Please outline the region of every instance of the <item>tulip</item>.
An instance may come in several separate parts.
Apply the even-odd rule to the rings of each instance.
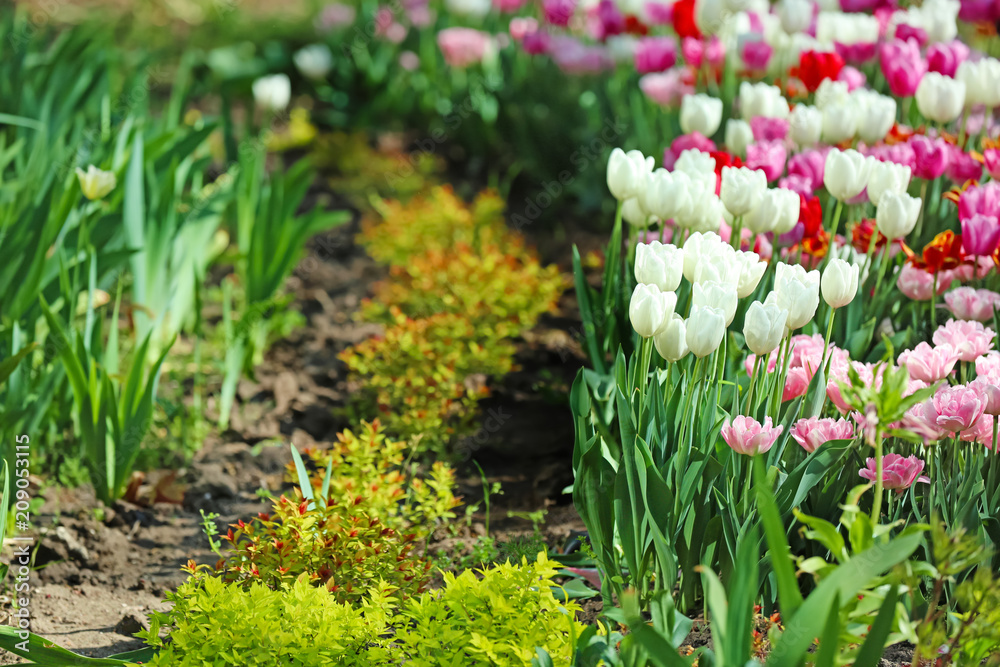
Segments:
[[[669,172],[664,169],[658,168],[648,176],[645,188],[641,190],[640,199],[644,209],[661,220],[687,220],[691,218],[695,205],[693,196],[694,190],[689,176],[682,172]]]
[[[895,97],[909,97],[914,95],[927,69],[916,40],[907,41],[896,39],[891,42],[886,42],[881,45],[879,53],[882,70],[885,75],[890,90]]]
[[[660,36],[662,37],[648,37],[640,39],[636,47],[634,56],[636,69],[640,74],[662,72],[673,67],[677,59],[677,45],[675,40],[671,37]]]
[[[945,174],[949,180],[956,185],[962,186],[968,181],[978,181],[982,175],[983,164],[972,155],[955,146],[949,144],[950,157],[948,167]]]
[[[993,417],[1000,416],[1000,377],[995,376],[980,376],[974,381],[970,385],[983,396],[986,402],[985,414]],[[992,420],[990,420],[990,426],[992,426]],[[992,440],[992,433],[990,433],[991,438]]]
[[[726,331],[726,314],[722,309],[703,305],[693,306],[686,322],[686,342],[690,352],[700,359],[713,353],[720,345]]]
[[[725,130],[725,144],[731,153],[745,155],[746,148],[754,139],[753,131],[749,123],[743,120],[731,118],[727,120]]]
[[[762,195],[767,189],[767,180],[763,171],[750,169],[745,167],[722,167],[720,197],[727,210],[734,216],[743,216],[760,203]]]
[[[825,142],[832,144],[838,144],[853,138],[857,131],[861,111],[853,98],[845,101],[829,103],[822,108],[822,137]]]
[[[929,120],[941,123],[945,123],[953,121],[961,115],[965,100],[966,86],[964,82],[946,77],[936,72],[929,72],[922,78],[915,95],[918,108],[922,115]]]
[[[954,348],[946,344],[932,347],[925,342],[921,342],[914,349],[902,352],[896,362],[901,366],[906,365],[911,378],[929,383],[933,383],[946,378],[951,374],[959,358],[958,354]]]
[[[816,145],[820,140],[823,127],[824,116],[822,111],[816,107],[798,103],[791,113],[790,120],[790,135],[793,141],[800,147],[808,147]]]
[[[832,259],[827,265],[822,274],[821,287],[823,299],[832,309],[840,308],[849,304],[857,294],[859,278],[859,266],[840,259]]]
[[[672,316],[676,305],[676,294],[672,292],[662,292],[656,285],[638,284],[635,289],[631,298],[629,308],[629,316],[633,327],[642,338],[650,338],[663,329]]]
[[[780,308],[775,302],[763,303],[755,301],[750,306],[745,315],[743,331],[748,348],[756,355],[768,355],[778,347],[785,333],[788,314],[787,310]]]
[[[1000,304],[1000,294],[984,289],[976,290],[970,287],[959,287],[945,294],[944,298],[946,306],[953,316],[959,319],[983,322],[993,319],[995,310]]]
[[[882,194],[876,212],[876,220],[879,231],[891,241],[902,238],[909,234],[914,228],[921,209],[922,199],[912,197],[904,193],[899,194],[890,191]]]
[[[294,55],[294,61],[296,66],[302,74],[308,78],[316,80],[324,79],[332,67],[332,54],[328,46],[324,44],[312,44],[297,51]]]
[[[854,438],[854,426],[844,418],[838,419],[812,417],[798,420],[792,428],[790,434],[803,449],[810,453],[815,452],[821,445],[834,440],[849,440]]]
[[[731,420],[726,420],[721,430],[721,434],[725,442],[737,453],[752,456],[769,451],[783,430],[783,425],[773,426],[771,418],[767,416],[763,425],[750,417],[740,415]]]
[[[723,110],[723,101],[708,95],[699,93],[699,94],[685,96],[681,102],[680,121],[681,128],[685,133],[698,132],[706,136],[712,136],[718,129],[721,123]]]
[[[715,170],[716,165],[715,160],[710,154],[701,150],[688,149],[681,152],[674,165],[674,173],[680,172],[686,174],[693,180],[698,181],[704,186],[706,190],[714,195],[717,178]]]
[[[802,266],[779,263],[776,267],[776,271],[774,291],[777,305],[789,312],[787,324],[789,330],[794,330],[802,327],[812,319],[818,306],[819,301],[820,275],[817,270],[806,272]]]
[[[619,148],[615,148],[609,158],[607,170],[607,184],[613,196],[620,201],[638,196],[645,185],[646,179],[653,169],[655,162],[654,158],[644,156],[640,151],[634,150],[626,153]]]
[[[937,72],[950,77],[955,77],[957,69],[961,63],[968,59],[970,52],[969,47],[959,40],[955,40],[949,43],[937,43],[929,45],[927,52],[928,69],[933,72]],[[969,81],[966,81],[968,95]]]
[[[782,141],[763,141],[752,144],[747,147],[747,167],[751,169],[759,169],[764,172],[768,182],[777,180],[784,171],[787,154],[787,150]]]
[[[957,320],[950,320],[945,324],[939,327],[934,333],[932,339],[936,346],[949,346],[955,351],[959,360],[967,362],[974,362],[992,350],[995,333],[980,322]]]
[[[692,306],[711,307],[719,309],[724,313],[726,327],[733,322],[738,305],[738,294],[735,285],[725,282],[707,281],[705,282],[697,282],[693,285]]]
[[[787,101],[778,87],[763,83],[752,84],[746,81],[740,83],[739,94],[740,113],[744,120],[759,116],[782,118],[788,118],[790,110]]]
[[[981,151],[984,159],[984,165],[991,178],[994,181],[1000,181],[1000,149],[996,148],[988,148]]]
[[[915,456],[904,457],[894,453],[884,455],[882,462],[882,480],[884,489],[895,490],[900,493],[911,486],[916,482],[929,483],[930,479],[926,476],[919,475],[924,470],[925,462]],[[873,458],[867,458],[866,467],[859,471],[859,476],[874,482],[877,478],[877,461]]]
[[[622,218],[630,225],[644,228],[648,226],[650,214],[642,205],[638,197],[632,197],[622,202],[621,208]]]
[[[958,385],[951,387],[944,387],[938,390],[936,394],[923,404],[923,415],[925,420],[943,432],[952,434],[967,430],[973,426],[984,414],[986,406],[986,397],[974,387]]]
[[[252,90],[255,103],[260,108],[273,112],[284,110],[288,106],[291,95],[291,85],[288,76],[284,74],[277,74],[259,78],[252,84]]]
[[[824,167],[824,184],[831,195],[841,202],[854,198],[865,189],[874,161],[851,149],[843,151],[832,149],[827,155]]]
[[[813,18],[813,3],[808,0],[781,0],[777,4],[777,12],[782,29],[790,35],[801,32],[807,31]]]
[[[902,293],[909,298],[920,301],[926,301],[932,298],[934,290],[934,276],[923,269],[915,267],[909,264],[905,264],[900,272],[897,285]],[[939,276],[937,288],[938,295],[942,294],[947,290],[951,283],[950,279],[942,280]]]
[[[636,246],[634,273],[637,283],[656,285],[661,292],[673,292],[679,285],[682,277],[683,265],[683,250],[671,244],[663,244],[655,240],[650,243],[641,243]]]
[[[760,282],[767,267],[767,263],[762,261],[756,252],[734,252],[739,266],[739,277],[736,282],[737,292],[739,298],[746,298],[756,290]]]
[[[85,173],[81,168],[76,168],[76,173],[82,192],[87,199],[93,201],[101,199],[112,191],[116,186],[116,177],[113,172],[102,170],[93,165],[90,165]]]
[[[914,176],[928,180],[933,180],[944,174],[949,164],[950,154],[949,144],[940,138],[931,139],[923,135],[915,135],[909,139],[909,144],[913,150],[915,160],[913,168]]]
[[[756,141],[760,142],[783,141],[788,135],[790,127],[790,123],[789,119],[783,118],[755,117],[750,120],[751,128]]]
[[[567,26],[574,13],[576,8],[576,4],[575,0],[543,0],[542,6],[544,15],[547,22],[553,25],[560,26]]]
[[[756,234],[763,234],[769,232],[780,234],[786,233],[792,229],[798,220],[800,209],[801,200],[798,194],[790,190],[779,188],[765,190],[758,205],[745,217],[744,222],[751,231]]]
[[[962,235],[962,245],[965,252],[970,255],[990,256],[995,251],[1000,240],[1000,222],[997,217],[978,213],[961,221]]]
[[[700,264],[705,263],[712,264],[717,256],[727,248],[732,249],[729,245],[724,243],[716,233],[712,232],[701,233],[697,232],[691,234],[685,242],[683,260],[684,264],[683,276],[694,283],[696,271]]]
[[[890,192],[898,194],[905,194],[911,178],[911,171],[910,167],[896,164],[891,162],[875,162],[872,166],[867,185],[868,200],[877,206],[883,195]]]
[[[955,78],[965,86],[965,104],[970,107],[980,104],[993,108],[1000,106],[1000,61],[991,57],[981,59],[975,62],[967,60],[958,65]]]
[[[991,181],[980,185],[967,188],[961,193],[958,206],[959,219],[964,220],[972,217],[977,214],[982,214],[995,217],[1000,209],[1000,182]]]
[[[686,340],[686,327],[684,319],[679,315],[675,313],[664,328],[653,337],[654,347],[663,358],[670,362],[678,361],[687,355],[689,351]]]
[[[788,174],[800,176],[809,181],[810,193],[823,185],[825,166],[827,151],[807,149],[791,157],[788,162]]]

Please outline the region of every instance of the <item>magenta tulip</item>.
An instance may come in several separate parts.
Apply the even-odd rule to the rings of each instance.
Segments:
[[[901,492],[917,482],[926,483],[930,482],[929,478],[920,474],[923,470],[925,465],[924,461],[914,456],[904,457],[894,453],[889,453],[884,456],[882,461],[883,465],[882,478],[884,488]],[[868,458],[866,462],[867,466],[859,471],[859,476],[873,482],[877,479],[877,461],[873,458]]]
[[[740,415],[734,418],[731,423],[727,418],[721,430],[721,434],[724,440],[732,449],[738,453],[752,456],[769,451],[783,430],[783,425],[773,426],[771,418],[767,416],[763,425],[750,417]]]

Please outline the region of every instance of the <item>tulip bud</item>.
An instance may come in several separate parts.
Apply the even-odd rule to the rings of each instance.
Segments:
[[[734,216],[743,216],[758,205],[763,194],[767,189],[767,181],[765,173],[760,170],[749,169],[745,167],[723,167],[721,176],[720,197],[724,206]]]
[[[640,151],[633,150],[626,153],[619,148],[615,148],[609,158],[607,170],[607,180],[608,186],[613,196],[620,201],[639,196],[646,182],[647,175],[652,172],[655,162],[653,157],[646,158]]]
[[[665,169],[658,168],[647,177],[646,185],[640,197],[643,207],[651,214],[662,220],[676,219],[689,219],[694,206],[690,177],[682,172],[670,172]]]
[[[788,311],[781,308],[773,300],[769,303],[752,302],[745,315],[743,331],[748,348],[757,356],[768,355],[777,348],[785,334]]]
[[[634,273],[637,283],[655,285],[663,292],[673,292],[679,285],[682,277],[683,267],[683,250],[671,244],[662,244],[657,240],[650,243],[641,243],[636,246]]]
[[[303,75],[314,80],[323,80],[332,68],[332,54],[328,46],[324,44],[316,43],[303,48],[296,52],[293,58],[296,66]]]
[[[702,262],[714,264],[713,258],[722,252],[721,248],[729,245],[722,242],[721,238],[714,232],[696,232],[691,234],[685,242],[683,250],[683,275],[691,282],[695,282],[697,269]]]
[[[859,267],[841,259],[832,259],[827,265],[823,272],[821,283],[822,296],[827,304],[832,308],[839,308],[845,306],[851,302],[857,293],[859,278]]]
[[[622,202],[622,218],[629,224],[635,227],[647,227],[650,215],[642,205],[638,197],[632,197]]]
[[[674,173],[685,173],[694,181],[702,185],[714,195],[716,183],[715,160],[709,153],[694,149],[688,149],[681,152],[674,165]]]
[[[875,162],[872,167],[867,184],[867,192],[869,200],[877,206],[883,195],[888,192],[899,194],[905,193],[911,178],[911,170],[909,166],[901,165],[891,162]]]
[[[963,81],[950,78],[936,72],[928,72],[921,80],[917,88],[915,96],[918,108],[921,114],[929,120],[941,123],[945,123],[953,121],[961,115],[965,101],[966,85]]]
[[[737,283],[737,293],[739,298],[746,298],[756,290],[760,282],[767,267],[767,263],[760,261],[758,254],[751,252],[737,252],[736,255],[740,269],[739,276]]]
[[[756,234],[763,234],[769,232],[780,234],[790,231],[798,220],[800,209],[800,199],[798,194],[793,191],[782,188],[771,188],[764,192],[760,202],[744,219],[745,226]]]
[[[689,349],[697,358],[702,358],[711,354],[719,347],[726,331],[726,316],[722,309],[709,306],[693,306],[686,322],[686,341]]]
[[[790,111],[789,104],[778,87],[762,82],[754,84],[744,80],[740,85],[739,92],[739,100],[741,117],[748,120],[752,118],[760,116],[772,118],[788,118]]]
[[[851,93],[851,97],[856,101],[858,111],[857,118],[857,135],[862,141],[872,145],[883,139],[895,123],[897,106],[895,99],[874,92],[864,88],[860,88]]]
[[[774,290],[776,304],[789,312],[787,326],[791,331],[800,328],[809,322],[814,315],[819,303],[819,289],[820,277],[819,272],[814,270],[807,272],[802,266],[777,263]]]
[[[288,106],[291,95],[291,85],[288,76],[284,74],[277,74],[259,78],[253,82],[252,88],[255,104],[263,109],[274,112],[283,110]]]
[[[823,118],[822,137],[825,142],[832,144],[838,144],[854,137],[858,127],[860,113],[855,100],[849,99],[844,101],[831,102],[824,106],[822,110]]]
[[[753,131],[749,123],[743,120],[735,119],[727,119],[725,131],[725,143],[730,152],[736,154],[745,155],[747,145],[754,141]]]
[[[879,231],[891,241],[903,238],[913,230],[920,212],[922,202],[920,198],[914,198],[905,193],[888,192],[883,194],[876,210],[876,221]]]
[[[790,35],[808,30],[813,17],[813,4],[808,0],[780,0],[776,8],[782,29]]]
[[[1000,107],[1000,61],[991,57],[981,59],[977,61],[966,60],[959,65],[955,74],[955,78],[965,84],[966,90],[965,102],[966,108],[981,104],[991,108]]]
[[[672,292],[663,292],[655,285],[638,284],[635,289],[631,298],[629,308],[629,315],[632,326],[641,337],[650,338],[663,328],[669,321],[674,311],[676,303],[676,294]]]
[[[658,353],[669,362],[675,362],[686,356],[689,351],[686,340],[686,327],[684,319],[675,313],[665,327],[653,337],[654,345]]]
[[[831,195],[842,202],[854,198],[865,189],[873,165],[875,161],[852,149],[842,151],[832,148],[827,155],[824,170],[824,185]]]
[[[113,190],[116,185],[116,177],[113,172],[102,170],[91,164],[85,173],[80,167],[75,170],[83,193],[86,198],[92,201],[101,199]]]
[[[707,137],[714,135],[721,123],[723,108],[723,100],[704,94],[700,93],[692,95],[685,95],[682,100],[680,114],[680,125],[682,130],[686,135],[696,131]]]
[[[725,316],[725,323],[727,327],[734,319],[738,304],[738,294],[735,286],[729,283],[710,281],[693,284],[692,306],[701,306],[714,307],[722,310]]]
[[[816,145],[820,140],[823,127],[823,112],[818,108],[804,104],[797,104],[791,113],[790,122],[790,135],[793,141],[800,147],[808,147]]]

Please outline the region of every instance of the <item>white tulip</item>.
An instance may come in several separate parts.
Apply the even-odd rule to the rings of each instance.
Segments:
[[[1000,107],[1000,60],[991,57],[987,57],[974,62],[970,60],[964,61],[959,65],[954,77],[965,84],[966,90],[965,106],[970,107],[981,104],[991,108]]]
[[[807,272],[802,266],[777,263],[774,292],[777,305],[789,312],[787,326],[791,331],[800,328],[806,324],[813,318],[819,303],[820,273],[814,270]]]
[[[857,196],[866,188],[868,179],[875,160],[867,158],[860,153],[852,149],[842,151],[832,148],[827,155],[824,168],[824,184],[827,190],[837,199],[843,202]]]
[[[778,234],[786,233],[792,229],[798,221],[800,210],[800,197],[793,191],[782,188],[771,188],[764,192],[758,205],[744,219],[745,226],[756,234],[771,232]]]
[[[745,298],[751,295],[757,288],[768,266],[766,262],[760,260],[759,255],[753,252],[740,251],[735,254],[740,268],[737,284],[737,293],[739,298]]]
[[[832,104],[845,103],[850,99],[850,94],[847,83],[842,81],[836,81],[832,79],[823,79],[815,94],[815,106],[821,110]]]
[[[116,186],[116,177],[113,172],[102,170],[93,165],[89,165],[86,172],[79,168],[76,168],[76,174],[81,187],[81,191],[87,199],[92,201],[101,199],[112,191]]]
[[[743,118],[748,120],[754,117],[760,116],[778,118],[788,118],[790,111],[789,105],[779,88],[762,82],[754,84],[744,81],[740,83],[739,93],[740,113]]]
[[[859,267],[840,259],[831,259],[825,268],[821,280],[821,288],[823,299],[832,308],[840,308],[850,303],[857,294],[859,279]]]
[[[332,54],[328,46],[317,43],[305,47],[296,52],[293,58],[296,66],[302,74],[308,78],[316,80],[324,79],[332,67]]]
[[[714,194],[716,181],[715,168],[715,160],[710,154],[694,149],[683,150],[674,165],[674,172],[686,173],[691,179],[699,182],[708,190]]]
[[[720,197],[727,210],[734,216],[743,216],[758,205],[764,192],[767,188],[767,180],[764,171],[742,167],[727,167],[722,167]]]
[[[641,243],[636,246],[634,273],[637,283],[650,284],[656,285],[662,292],[673,292],[679,286],[683,271],[683,250],[671,244],[662,244],[657,240],[650,243]]]
[[[691,353],[700,358],[710,355],[719,347],[726,331],[726,324],[725,315],[722,309],[709,306],[693,306],[685,324],[687,345]]]
[[[745,315],[743,331],[747,346],[753,353],[759,356],[768,355],[778,347],[785,334],[788,315],[788,311],[780,307],[772,301],[763,303],[756,301],[750,305]]]
[[[727,148],[734,154],[745,155],[747,146],[754,142],[752,129],[748,122],[743,120],[730,118],[726,121],[725,136],[725,143]]]
[[[824,125],[822,111],[816,107],[804,104],[797,104],[791,113],[789,130],[791,139],[800,147],[810,147],[819,143]]]
[[[869,201],[877,206],[883,195],[889,191],[897,194],[905,193],[910,182],[911,176],[911,170],[909,166],[901,165],[891,162],[880,162],[873,163],[867,184],[867,193]]]
[[[719,197],[715,195],[714,190],[707,190],[702,186],[701,191],[696,197],[694,202],[695,206],[692,218],[689,222],[690,228],[696,231],[709,232],[718,230],[724,217],[725,209]]]
[[[645,185],[648,174],[652,172],[655,162],[653,157],[646,158],[640,151],[633,150],[626,153],[621,148],[615,148],[610,155],[607,168],[607,184],[613,196],[620,201],[624,201],[630,198],[638,196]]]
[[[652,173],[647,183],[644,200],[646,209],[652,214],[663,220],[675,219],[680,224],[684,221],[688,221],[692,217],[694,206],[694,194],[696,189],[688,175],[682,172],[669,172],[661,168]]]
[[[486,16],[492,7],[491,0],[446,0],[445,5],[450,12],[456,15],[474,18],[481,18]]]
[[[928,72],[923,76],[916,90],[915,97],[920,113],[929,120],[941,123],[945,123],[953,121],[961,115],[965,101],[966,85],[963,81],[950,78],[936,72]]]
[[[941,42],[949,42],[958,36],[957,19],[961,3],[957,0],[924,0],[919,9],[923,19],[920,24],[927,34],[928,43]]]
[[[723,108],[722,100],[708,95],[699,93],[686,95],[682,98],[680,113],[680,126],[684,133],[698,132],[707,137],[714,135],[721,123]]]
[[[809,29],[813,15],[813,4],[808,0],[780,0],[777,6],[777,10],[780,20],[782,29],[788,34],[804,32]]]
[[[640,284],[636,287],[630,300],[629,311],[630,322],[638,334],[644,338],[649,338],[661,330],[669,321],[673,314],[676,303],[676,294],[672,292],[663,292],[655,285]]]
[[[856,101],[857,109],[857,136],[867,144],[874,144],[883,139],[892,127],[896,118],[897,105],[895,99],[874,92],[864,88],[860,88],[851,93],[851,97]]]
[[[845,101],[831,102],[825,105],[822,110],[822,137],[825,142],[832,144],[838,144],[853,138],[857,131],[859,119],[859,110],[855,101],[849,98]]]
[[[277,74],[259,78],[251,85],[255,104],[263,109],[274,112],[283,110],[288,106],[291,96],[291,85],[288,76],[284,74]]]
[[[914,228],[921,209],[922,199],[913,197],[905,193],[886,192],[881,198],[876,211],[876,223],[879,231],[891,241],[902,238],[909,234]]]
[[[696,283],[693,285],[692,300],[692,307],[699,306],[708,306],[721,309],[725,316],[726,327],[730,324],[734,318],[737,309],[739,297],[735,286],[729,283],[709,281],[711,282]]]
[[[683,275],[689,282],[694,282],[696,269],[702,262],[713,263],[715,257],[724,251],[719,248],[727,246],[715,232],[694,232],[686,240],[683,247],[684,252],[683,259]]]
[[[725,0],[696,0],[694,6],[694,15],[695,23],[699,30],[706,35],[713,35],[718,33],[724,22],[724,18],[729,12],[726,11],[726,4]]]
[[[622,202],[622,218],[631,226],[645,228],[649,223],[650,213],[643,207],[641,201],[636,197],[632,197]]]
[[[665,327],[653,337],[654,346],[659,354],[670,363],[678,361],[687,355],[689,351],[686,340],[686,327],[684,319],[675,313]]]

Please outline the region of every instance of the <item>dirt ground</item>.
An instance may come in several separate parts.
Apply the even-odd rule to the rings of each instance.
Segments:
[[[278,493],[290,455],[287,442],[300,447],[331,442],[338,431],[351,425],[336,413],[350,398],[345,369],[336,357],[341,350],[377,332],[377,327],[354,321],[353,314],[372,283],[384,274],[354,242],[356,222],[315,240],[287,285],[308,324],[271,348],[254,382],[242,380],[230,431],[211,435],[190,466],[177,474],[184,491],[183,504],[159,503],[147,507],[120,502],[97,517],[93,509],[99,505],[88,488],[48,490],[42,511],[34,517],[39,543],[31,585],[32,631],[88,656],[99,657],[142,647],[132,635],[144,625],[149,611],[166,609],[162,594],[185,579],[180,568],[189,558],[201,563],[214,563],[198,510],[217,513],[219,528],[267,509],[256,492],[261,486]],[[562,398],[583,360],[573,332],[578,329],[572,295],[565,296],[559,312],[546,318],[519,343],[518,366],[482,405],[483,429],[462,446],[458,470],[459,492],[469,504],[482,500],[482,482],[473,460],[482,465],[490,482],[500,482],[504,493],[491,497],[491,532],[500,538],[531,533],[531,522],[507,515],[512,511],[549,510],[540,529],[550,546],[558,547],[583,526],[563,490],[571,481],[572,423]],[[483,531],[485,517],[480,509],[458,534],[430,547],[460,553]],[[545,258],[569,269],[568,244],[541,249]],[[146,482],[153,486],[165,472],[150,472]],[[0,655],[0,664],[15,664],[16,657]]]

